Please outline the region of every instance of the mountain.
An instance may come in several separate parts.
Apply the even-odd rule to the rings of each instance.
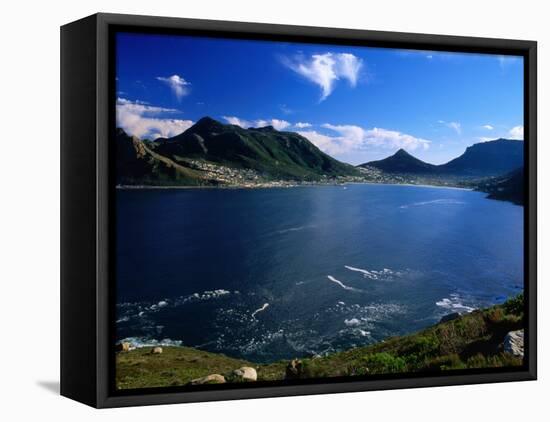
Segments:
[[[437,166],[430,164],[418,159],[407,152],[403,149],[399,149],[394,155],[378,161],[373,161],[359,165],[359,167],[374,167],[388,173],[411,174],[432,174],[437,171]]]
[[[424,162],[416,158],[402,149],[386,159],[361,164],[360,167],[374,167],[387,173],[394,174],[405,174],[431,176],[439,178],[451,177],[455,178],[472,178],[491,177],[503,175],[523,166],[523,151],[524,145],[522,141],[502,139],[498,139],[493,141],[478,143],[468,147],[462,155],[442,165],[435,165]]]
[[[200,174],[192,169],[186,168],[171,160],[158,154],[154,150],[154,145],[145,142],[134,136],[130,136],[123,130],[118,128],[116,132],[116,184],[121,185],[146,185],[150,184],[157,185],[169,184],[175,182],[193,185],[202,184],[210,184],[210,181],[204,180]]]
[[[468,176],[492,176],[503,175],[523,166],[524,158],[523,154],[524,144],[522,141],[502,139],[475,144],[467,148],[465,152],[460,156],[439,167],[439,170],[446,174],[450,174]]]
[[[308,140],[297,133],[278,131],[271,126],[245,129],[234,125],[223,124],[209,117],[204,117],[184,132],[174,137],[156,142],[155,152],[176,162],[187,163],[191,160],[198,160],[232,168],[253,170],[263,177],[292,180],[317,180],[323,176],[329,177],[357,175],[358,171],[352,166],[336,160],[324,153]]]
[[[524,169],[521,167],[503,176],[492,178],[479,184],[475,189],[488,193],[488,198],[509,201],[519,205],[524,205]]]

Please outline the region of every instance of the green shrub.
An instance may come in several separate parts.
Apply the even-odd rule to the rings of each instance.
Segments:
[[[428,355],[437,354],[439,351],[439,341],[436,336],[432,335],[420,335],[422,336],[417,336],[413,339],[413,343],[410,351],[415,354],[424,355]]]
[[[507,315],[509,314],[521,317],[523,316],[524,306],[524,297],[523,292],[513,298],[508,299],[502,306]]]
[[[398,373],[406,372],[406,363],[404,359],[399,357],[396,357],[386,352],[385,352],[368,355],[363,357],[364,364],[368,370],[368,373],[373,374]]]
[[[497,307],[495,308],[491,308],[491,309],[487,311],[487,317],[490,322],[494,324],[501,322],[504,318],[504,311],[501,307]]]
[[[309,360],[304,360],[302,363],[302,373],[300,374],[300,378],[322,378],[328,376],[324,372],[323,368],[318,365],[316,365],[315,361]]]

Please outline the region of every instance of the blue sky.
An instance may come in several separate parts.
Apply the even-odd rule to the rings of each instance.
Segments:
[[[430,163],[443,163],[461,154],[468,145],[502,137],[523,140],[523,64],[522,57],[404,50],[312,44],[221,39],[198,37],[122,33],[117,35],[117,124],[135,136],[152,139],[161,136],[173,136],[182,132],[203,116],[246,127],[271,125],[280,130],[299,132],[327,153],[343,161],[356,164],[386,157],[401,148]]]

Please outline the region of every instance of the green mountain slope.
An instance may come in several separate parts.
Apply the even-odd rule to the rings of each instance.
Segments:
[[[168,158],[157,153],[154,149],[154,145],[140,140],[136,137],[127,135],[123,130],[119,128],[116,133],[116,181],[117,185],[167,185],[176,183],[180,184],[195,185],[206,185],[214,183],[204,177],[199,172],[181,165]]]
[[[234,125],[226,125],[208,117],[204,117],[183,133],[174,137],[157,142],[156,152],[177,162],[186,162],[186,159],[202,160],[228,167],[253,170],[266,177],[278,179],[317,180],[322,177],[357,175],[358,171],[353,166],[337,161],[321,151],[307,139],[296,133],[276,131],[272,126],[244,129]]]

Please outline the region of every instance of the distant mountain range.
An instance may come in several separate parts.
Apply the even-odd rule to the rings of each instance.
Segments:
[[[129,135],[119,128],[116,133],[116,179],[118,185],[149,186],[283,186],[301,183],[336,183],[359,182],[394,183],[424,183],[451,186],[467,186],[486,191],[492,196],[520,203],[520,195],[523,191],[523,142],[513,140],[501,139],[472,145],[460,156],[442,165],[436,165],[424,162],[402,149],[384,159],[354,166],[338,161],[323,152],[303,136],[293,132],[278,131],[271,126],[245,129],[235,125],[224,124],[205,116],[184,132],[171,138],[161,138],[154,141],[144,140]]]
[[[422,161],[401,149],[391,156],[382,160],[368,162],[358,167],[373,167],[390,174],[402,174],[442,176],[481,177],[488,177],[506,174],[523,166],[523,142],[514,140],[498,139],[493,141],[478,143],[468,147],[462,155],[442,165],[434,165]]]

